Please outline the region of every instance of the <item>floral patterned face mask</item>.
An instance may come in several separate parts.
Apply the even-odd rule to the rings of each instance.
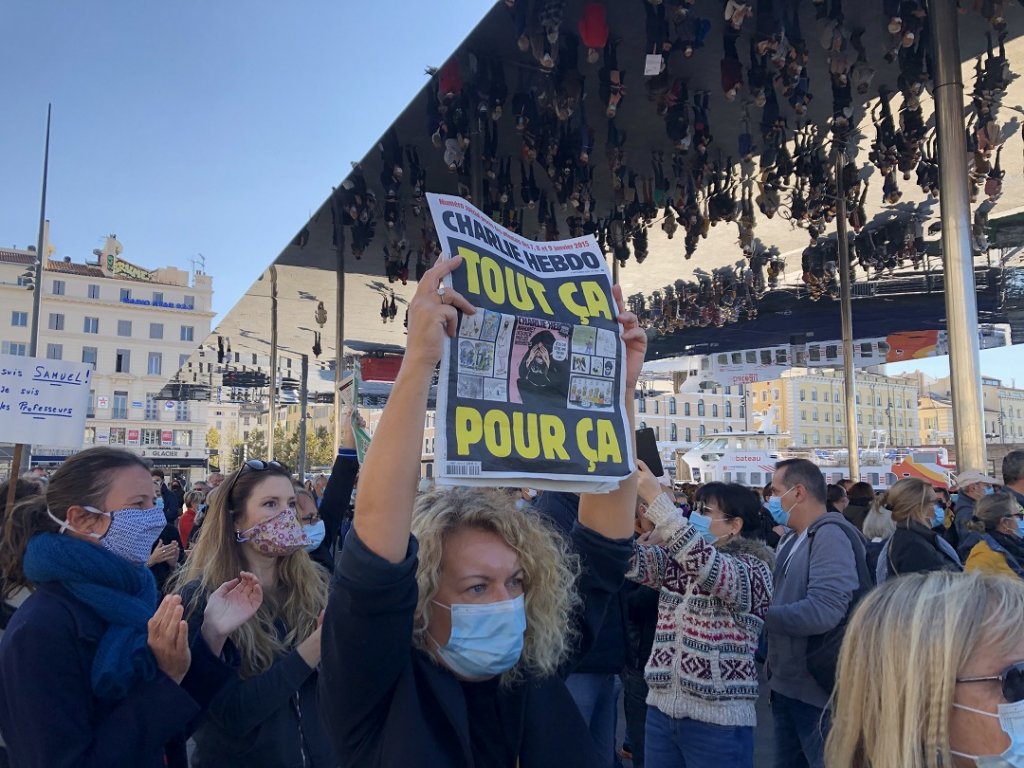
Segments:
[[[261,554],[271,557],[285,557],[307,546],[310,542],[297,518],[294,509],[285,509],[279,514],[252,527],[245,531],[236,533],[238,543],[250,542]]]

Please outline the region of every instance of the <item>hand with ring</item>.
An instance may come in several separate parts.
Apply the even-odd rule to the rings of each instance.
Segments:
[[[443,353],[445,337],[455,337],[459,311],[474,315],[476,311],[469,301],[451,287],[444,285],[444,278],[462,265],[463,261],[461,255],[446,259],[439,259],[420,281],[416,292],[409,306],[408,338],[405,358],[407,362],[422,365],[432,371]]]

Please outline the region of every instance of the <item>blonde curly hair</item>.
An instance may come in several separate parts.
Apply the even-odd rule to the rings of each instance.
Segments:
[[[494,489],[455,488],[447,490],[436,490],[419,496],[415,504],[411,530],[419,542],[417,578],[419,596],[414,616],[413,645],[429,652],[427,633],[433,600],[438,592],[443,552],[447,537],[461,528],[474,528],[495,534],[516,552],[524,574],[524,593],[527,622],[523,651],[518,665],[502,676],[502,683],[508,685],[521,678],[523,672],[538,676],[551,676],[568,654],[575,639],[572,616],[581,602],[575,584],[580,569],[578,556],[570,553],[566,540],[552,525],[535,512],[518,509],[509,494]]]

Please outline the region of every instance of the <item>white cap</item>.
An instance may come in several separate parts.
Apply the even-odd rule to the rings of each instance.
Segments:
[[[958,488],[962,489],[977,483],[983,483],[991,485],[998,485],[999,481],[992,477],[985,475],[978,470],[969,469],[955,477]]]

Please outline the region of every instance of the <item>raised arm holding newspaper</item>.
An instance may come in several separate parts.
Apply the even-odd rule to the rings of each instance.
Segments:
[[[463,267],[461,256],[442,260],[424,275],[410,304],[408,350],[362,467],[354,526],[341,553],[323,625],[320,704],[341,764],[410,768],[446,765],[517,765],[526,768],[588,768],[601,762],[588,728],[563,679],[592,644],[620,587],[630,558],[637,480],[631,471],[612,493],[581,494],[578,524],[571,531],[573,557],[564,538],[538,514],[518,508],[509,494],[485,488],[450,488],[415,496],[428,395],[436,364],[456,331],[458,320],[480,314],[457,290],[443,285],[444,278]],[[644,360],[646,336],[634,316],[621,310],[621,292],[615,294],[631,414],[632,392]]]
[[[609,271],[593,236],[558,242],[531,242],[500,226],[460,198],[428,194],[432,216],[445,253],[462,260],[444,281],[444,287],[466,297],[478,311],[462,314],[442,356],[437,395],[437,425],[444,425],[435,438],[435,473],[439,484],[528,486],[548,489],[598,492],[614,488],[633,466],[632,438],[626,418],[626,397],[633,398],[627,383],[624,349]]]

